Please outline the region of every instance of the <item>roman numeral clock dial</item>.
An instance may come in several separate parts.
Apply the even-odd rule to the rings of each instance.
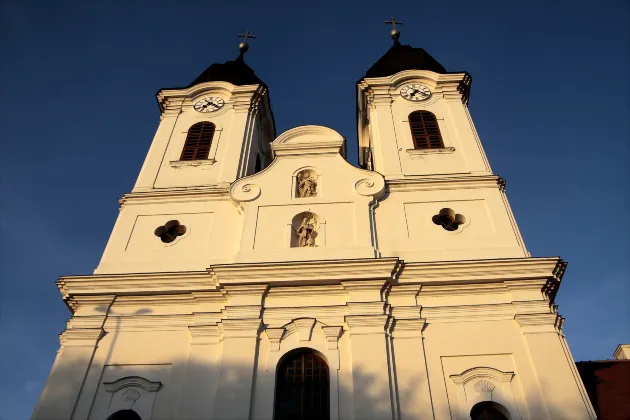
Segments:
[[[210,97],[203,99],[194,104],[194,109],[199,112],[206,113],[212,112],[216,111],[220,109],[224,106],[224,99],[217,97]]]
[[[431,90],[426,86],[419,84],[408,84],[401,89],[400,93],[402,97],[406,99],[414,102],[427,100],[431,97]]]

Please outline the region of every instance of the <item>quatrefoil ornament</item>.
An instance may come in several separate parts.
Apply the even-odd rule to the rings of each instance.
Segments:
[[[171,220],[164,225],[157,228],[154,233],[160,238],[162,242],[166,243],[170,243],[176,241],[177,237],[181,236],[186,233],[186,226],[180,224],[179,220]]]
[[[453,210],[449,208],[444,208],[439,211],[438,215],[433,215],[432,220],[434,224],[439,225],[444,229],[448,231],[454,231],[458,230],[460,226],[466,223],[466,218],[462,215],[457,213]]]

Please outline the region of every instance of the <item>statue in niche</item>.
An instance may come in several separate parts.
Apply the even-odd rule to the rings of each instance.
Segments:
[[[313,215],[304,216],[300,225],[297,229],[296,232],[298,236],[298,247],[315,247],[315,240],[316,230],[315,221]]]
[[[301,198],[316,196],[317,194],[317,183],[315,174],[311,171],[306,170],[301,172],[297,174],[298,192],[298,196]]]

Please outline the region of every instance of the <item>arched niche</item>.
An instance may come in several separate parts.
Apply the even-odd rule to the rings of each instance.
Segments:
[[[513,414],[518,412],[516,405],[516,400],[513,385],[515,376],[514,372],[507,372],[487,366],[478,366],[464,371],[458,375],[449,375],[457,390],[457,399],[459,403],[459,419],[470,419],[473,412],[473,408],[480,404],[475,411],[475,415],[487,405],[482,405],[488,402],[492,402],[497,405],[491,410],[489,407],[485,412],[492,412],[497,411],[504,417],[497,417],[497,420],[510,419],[514,418]],[[475,420],[482,417],[471,417]]]
[[[307,169],[302,169],[295,174],[294,191],[294,198],[314,198],[318,196],[321,189],[319,174],[314,169],[306,168]]]
[[[320,246],[324,245],[324,239],[321,219],[317,214],[310,212],[301,212],[293,217],[291,223],[291,229],[290,248],[307,248]]]

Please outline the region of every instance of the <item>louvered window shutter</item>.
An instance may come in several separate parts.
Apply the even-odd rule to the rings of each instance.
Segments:
[[[207,159],[208,157],[212,140],[215,130],[215,125],[210,122],[202,122],[192,125],[188,131],[188,132],[183,150],[181,155],[180,160],[184,161],[191,160],[200,160]]]
[[[436,118],[433,113],[426,111],[415,111],[409,115],[409,121],[415,150],[416,149],[443,148],[444,146]]]

